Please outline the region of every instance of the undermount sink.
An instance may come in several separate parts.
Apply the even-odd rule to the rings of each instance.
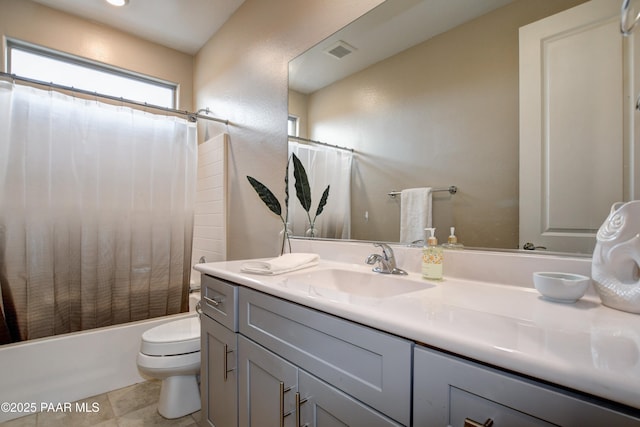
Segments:
[[[410,277],[376,273],[369,271],[348,270],[337,268],[325,268],[290,274],[282,278],[280,285],[286,288],[305,292],[312,296],[319,296],[334,299],[344,299],[352,296],[381,299],[426,289],[434,286],[427,282]]]

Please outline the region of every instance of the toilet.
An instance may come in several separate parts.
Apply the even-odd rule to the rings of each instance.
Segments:
[[[137,358],[138,369],[147,376],[162,380],[160,398],[158,404],[158,412],[164,417],[169,419],[178,418],[201,410],[200,393],[197,376],[200,372],[201,359],[200,348],[200,318],[195,316],[169,322],[149,329],[142,334],[140,351]]]

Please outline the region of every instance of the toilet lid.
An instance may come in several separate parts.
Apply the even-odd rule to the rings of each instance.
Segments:
[[[148,355],[161,356],[176,355],[194,352],[200,350],[200,322],[199,317],[195,316],[184,319],[173,321],[157,326],[146,331],[142,334],[141,353]]]

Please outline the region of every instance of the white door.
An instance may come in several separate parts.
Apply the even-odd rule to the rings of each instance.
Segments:
[[[552,251],[592,253],[595,243],[595,233],[606,217],[612,204],[635,197],[633,182],[638,182],[633,167],[631,144],[634,129],[632,68],[632,39],[622,37],[620,30],[620,1],[594,0],[521,28],[520,37],[520,248],[529,242]]]

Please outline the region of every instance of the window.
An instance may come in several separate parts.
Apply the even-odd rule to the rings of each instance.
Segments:
[[[293,136],[299,136],[299,134],[298,117],[293,116],[289,115],[291,116],[288,116],[288,135]]]
[[[13,40],[7,40],[7,46],[8,72],[23,77],[48,82],[134,101],[169,108],[175,108],[176,101],[177,85],[143,76],[81,58]]]

